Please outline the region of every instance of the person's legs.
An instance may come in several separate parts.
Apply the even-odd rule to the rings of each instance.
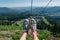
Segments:
[[[36,32],[37,29],[36,26],[33,26],[32,29],[32,36],[33,40],[38,40],[37,34],[37,30]],[[34,29],[34,27],[35,27],[35,28]]]
[[[26,40],[27,34],[28,33],[23,33],[23,34],[20,40]]]
[[[30,26],[31,26],[32,35],[32,39],[34,40],[38,40],[37,33],[37,26],[36,28],[37,23],[36,23],[35,19],[31,19],[31,21],[29,22],[31,22]]]
[[[33,40],[38,40],[37,33],[37,29],[35,24],[33,27],[32,25],[32,36]]]
[[[38,32],[33,31],[32,34],[33,40],[38,40],[37,33]]]
[[[26,39],[28,32],[28,28],[27,28],[29,21],[28,19],[25,19],[23,23],[23,26],[24,32],[20,40],[26,40]]]

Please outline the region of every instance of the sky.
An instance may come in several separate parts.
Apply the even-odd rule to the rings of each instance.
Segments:
[[[31,0],[0,0],[0,7],[30,7],[31,5]],[[33,6],[36,7],[41,7],[42,5],[42,7],[46,6],[49,1],[50,0],[33,0]],[[60,6],[60,0],[54,0],[47,6]]]

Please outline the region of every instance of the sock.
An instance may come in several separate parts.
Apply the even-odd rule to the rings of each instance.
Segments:
[[[32,31],[32,35],[36,34],[36,31]]]
[[[24,31],[25,34],[28,34],[28,31]]]

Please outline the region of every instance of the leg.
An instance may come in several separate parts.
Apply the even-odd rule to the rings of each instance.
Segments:
[[[20,40],[26,40],[27,34],[28,33],[23,33],[23,34]]]
[[[32,25],[32,39],[34,40],[38,40],[37,33],[37,29],[35,24],[33,27]]]
[[[24,32],[20,40],[26,40],[26,39],[28,32],[28,28],[27,28],[29,21],[28,19],[25,19],[23,23],[23,26]]]
[[[37,33],[33,31],[32,33],[33,37],[33,40],[38,40]]]
[[[37,26],[36,28],[37,22],[35,21],[36,20],[32,18],[30,22],[31,22],[30,26],[31,25],[32,37],[33,40],[38,40],[37,33]]]

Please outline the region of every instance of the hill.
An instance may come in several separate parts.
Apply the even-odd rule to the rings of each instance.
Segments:
[[[56,17],[60,16],[60,7],[46,7],[48,8],[40,7],[33,7],[33,8],[32,12],[33,10],[32,14],[31,11],[30,7],[22,7],[10,8],[4,7],[0,7],[0,19],[9,19],[13,20],[17,19],[15,20],[27,18],[31,16],[56,16]]]

